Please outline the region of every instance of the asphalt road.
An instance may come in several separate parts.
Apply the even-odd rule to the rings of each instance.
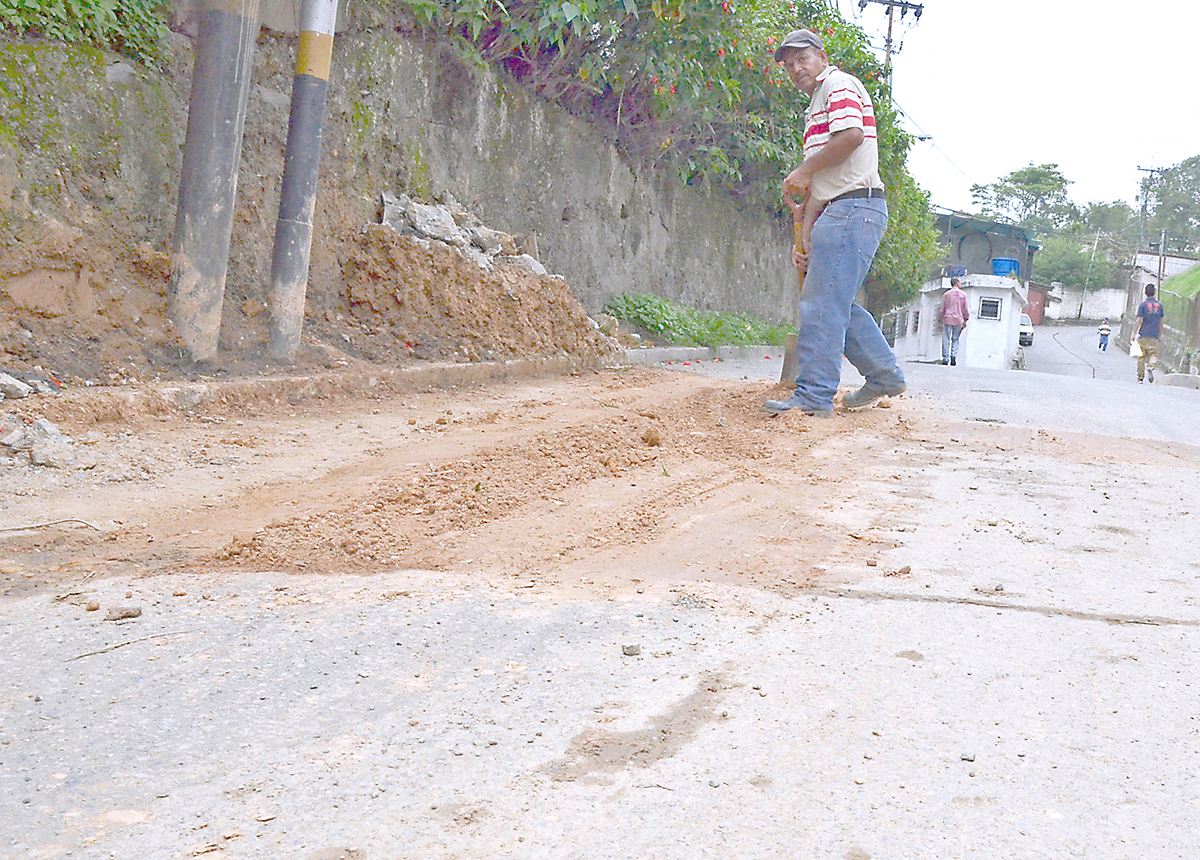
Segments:
[[[1200,423],[1200,391],[1162,384],[1136,383],[1136,360],[1110,342],[1108,351],[1098,351],[1093,326],[1041,326],[1036,329],[1034,345],[1025,348],[1026,370],[1002,371],[916,362],[903,363],[909,389],[906,398],[927,401],[932,409],[953,419],[1188,444],[1195,444]],[[735,380],[779,381],[782,358],[776,348],[727,350],[718,361],[680,358],[662,366],[677,371]],[[862,379],[848,362],[843,362],[842,386],[861,385]]]
[[[910,366],[913,406],[947,427],[947,442],[923,442],[903,478],[922,490],[894,515],[878,571],[829,568],[818,587],[791,596],[709,583],[593,601],[485,588],[486,574],[383,571],[370,578],[240,573],[202,584],[179,577],[112,577],[79,585],[106,605],[137,603],[147,610],[138,620],[105,623],[85,614],[70,593],[6,600],[0,607],[0,853],[3,857],[522,858],[1089,858],[1194,858],[1200,792],[1200,596],[1198,454],[1189,442],[1200,423],[1200,392],[1073,374]],[[970,429],[1038,428],[1038,447],[1019,455]],[[1044,330],[1048,360],[1096,368],[1105,362]],[[758,357],[720,370],[749,376],[772,363]],[[1096,447],[1056,445],[1055,432],[1090,435]],[[1100,454],[1101,449],[1130,452],[1130,462]]]
[[[1034,343],[1025,349],[1027,371],[1117,381],[1136,381],[1136,360],[1118,347],[1110,336],[1109,349],[1102,351],[1098,348],[1099,338],[1095,326],[1069,326],[1047,325],[1036,327]]]

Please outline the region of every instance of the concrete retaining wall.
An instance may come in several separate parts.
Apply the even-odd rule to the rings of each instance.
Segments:
[[[608,298],[624,292],[651,292],[705,309],[748,312],[772,321],[796,318],[794,276],[788,262],[789,226],[761,211],[684,186],[675,176],[632,169],[595,128],[483,69],[465,64],[449,51],[383,27],[342,33],[336,41],[314,241],[309,300],[320,308],[335,300],[341,274],[336,245],[345,228],[376,220],[380,192],[402,190],[427,196],[448,192],[498,230],[535,235],[539,257],[550,271],[565,276],[589,311],[599,311]],[[10,87],[0,148],[0,219],[49,216],[99,234],[168,246],[175,212],[190,76],[191,42],[178,34],[172,38],[176,58],[165,76],[92,50],[8,44],[3,51]],[[226,303],[263,298],[269,274],[295,48],[295,38],[265,31],[256,49],[255,78],[248,111]],[[88,218],[80,217],[72,196],[88,195]]]
[[[725,311],[743,310],[771,320],[794,316],[794,275],[788,262],[788,228],[764,212],[747,210],[728,198],[687,189],[675,176],[635,172],[603,137],[585,122],[505,82],[487,70],[467,67],[452,54],[393,34],[360,32],[340,35],[335,45],[331,115],[353,124],[347,131],[360,141],[356,158],[377,165],[398,154],[406,163],[395,166],[409,190],[437,194],[446,190],[491,225],[508,232],[536,234],[537,254],[550,271],[564,275],[590,310],[598,310],[609,297],[624,292],[651,292],[695,306]],[[336,158],[326,158],[327,169],[339,170]]]

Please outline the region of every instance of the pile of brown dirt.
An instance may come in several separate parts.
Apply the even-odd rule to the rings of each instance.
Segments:
[[[587,358],[600,356],[606,349],[603,337],[590,325],[586,312],[563,279],[533,273],[513,263],[499,262],[488,272],[450,247],[439,243],[420,244],[381,225],[368,228],[351,246],[343,261],[345,284],[342,294],[355,318],[381,334],[390,334],[405,350],[421,357],[455,356],[471,360],[498,357],[567,354]]]
[[[285,372],[307,373],[359,361],[394,366],[421,360],[475,361],[519,356],[568,355],[593,359],[609,348],[566,283],[559,278],[537,275],[516,265],[501,263],[488,273],[450,247],[435,243],[426,248],[382,226],[346,232],[328,249],[338,255],[343,282],[317,290],[337,297],[321,311],[309,304],[302,348],[294,363],[284,368],[265,358],[269,315],[262,301],[229,299],[248,290],[230,283],[223,313],[220,351],[215,361],[200,366],[191,361],[169,319],[167,296],[170,270],[168,254],[145,243],[136,244],[48,219],[39,226],[31,224],[19,241],[7,242],[0,259],[0,367],[41,371],[70,384],[107,385],[211,375],[254,375]]]
[[[338,507],[275,521],[249,535],[239,535],[214,555],[212,562],[247,563],[257,567],[293,568],[298,558],[317,569],[371,569],[381,563],[412,567],[440,567],[448,561],[440,548],[451,538],[476,531],[490,523],[545,517],[530,512],[568,493],[649,472],[665,474],[682,459],[741,464],[742,469],[773,456],[767,438],[748,430],[764,423],[758,409],[759,390],[724,390],[714,387],[683,399],[666,400],[651,408],[637,402],[601,401],[604,413],[579,424],[556,428],[474,451],[467,456],[410,472]],[[660,509],[688,503],[687,492],[673,502],[669,494],[618,516],[596,515],[579,525],[578,544],[592,546],[642,540],[661,531],[665,523]],[[777,435],[793,437],[807,430],[801,422],[778,422],[772,425]],[[486,425],[507,422],[508,416],[492,413],[478,420]],[[628,377],[626,385],[654,379],[648,372]],[[452,422],[441,416],[441,428]]]
[[[93,233],[49,219],[18,242],[7,242],[0,260],[0,365],[24,370],[39,367],[59,379],[107,385],[150,376],[157,367],[180,359],[179,342],[166,314],[166,288],[169,271],[169,257],[145,243],[132,245],[119,241],[100,241]]]

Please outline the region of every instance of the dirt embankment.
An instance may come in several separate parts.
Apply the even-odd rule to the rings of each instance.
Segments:
[[[69,384],[109,385],[217,374],[302,373],[360,362],[397,366],[420,360],[474,360],[562,354],[594,359],[608,348],[565,281],[502,263],[487,272],[446,245],[423,246],[382,226],[348,231],[337,246],[342,277],[334,304],[322,310],[310,305],[306,315],[304,344],[296,363],[284,369],[264,360],[268,315],[263,303],[251,299],[225,309],[221,351],[215,364],[198,367],[190,361],[172,327],[167,310],[169,257],[145,243],[133,245],[118,239],[105,242],[82,230],[50,219],[32,240],[6,246],[0,260],[0,365],[23,370],[40,369]]]

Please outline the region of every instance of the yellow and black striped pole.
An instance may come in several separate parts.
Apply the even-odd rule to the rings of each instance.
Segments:
[[[312,224],[319,176],[322,130],[329,86],[332,52],[338,0],[303,0],[299,42],[291,105],[289,128],[273,256],[270,292],[270,351],[273,358],[293,360],[299,346],[304,312],[312,237]]]
[[[216,356],[228,263],[243,133],[258,23],[259,0],[206,0],[202,7],[184,149],[175,229],[172,239],[172,267],[168,294],[170,315],[178,333],[195,361],[209,361]]]

